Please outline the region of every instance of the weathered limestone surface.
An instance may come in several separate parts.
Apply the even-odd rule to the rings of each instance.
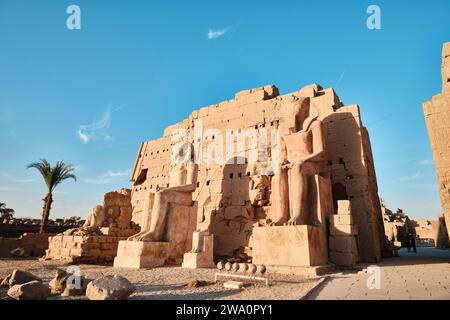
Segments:
[[[354,223],[351,211],[350,202],[347,200],[338,200],[338,213],[330,217],[330,238],[329,242],[330,246],[330,261],[340,266],[353,267],[356,265],[358,257],[357,237],[358,231]]]
[[[62,260],[66,262],[109,263],[113,261],[117,253],[118,244],[120,240],[124,240],[139,231],[139,227],[132,222],[131,191],[126,189],[122,189],[118,191],[106,193],[104,197],[104,201],[103,205],[95,207],[91,215],[87,220],[85,225],[81,228],[67,230],[65,233],[49,238],[49,247],[46,253],[46,259]]]
[[[324,89],[315,83],[298,91],[279,96],[278,89],[272,85],[239,92],[233,99],[194,111],[188,118],[167,128],[161,138],[141,143],[132,174],[133,187],[132,192],[133,220],[140,225],[148,212],[148,196],[161,188],[168,187],[171,167],[171,151],[178,142],[179,130],[186,130],[197,159],[202,159],[198,166],[197,185],[191,197],[196,208],[196,230],[207,230],[214,235],[214,256],[219,257],[252,256],[251,238],[255,229],[270,223],[278,212],[273,211],[270,174],[260,173],[270,171],[271,147],[259,154],[258,160],[251,159],[251,154],[258,146],[252,143],[252,138],[244,134],[248,129],[257,129],[258,138],[265,135],[268,147],[272,145],[271,131],[279,128],[289,120],[285,106],[292,96],[310,99],[310,104],[318,113],[317,119],[323,123],[325,142],[327,149],[324,169],[315,184],[325,185],[328,178],[333,206],[323,209],[320,215],[326,219],[336,211],[338,200],[349,200],[354,224],[358,231],[357,239],[359,251],[358,261],[375,262],[381,259],[381,245],[384,240],[384,229],[378,195],[376,177],[368,133],[362,123],[358,105],[344,106],[332,88]],[[221,146],[226,150],[227,130],[234,143],[234,153],[226,155],[227,163],[220,164],[203,161],[204,154],[199,151]],[[265,184],[257,183],[260,187],[253,188],[254,180],[261,176],[270,177]]]
[[[197,250],[192,250],[184,254],[182,266],[184,268],[214,268],[214,253],[213,251],[214,235],[204,235],[201,243],[201,247]]]
[[[15,249],[19,248],[23,249],[24,256],[40,256],[44,255],[49,246],[49,238],[55,234],[24,233],[20,238],[4,238],[0,237],[0,257],[10,256],[11,251]]]
[[[442,247],[449,247],[449,239],[444,218],[445,217],[439,217],[438,219],[433,221],[422,219],[423,220],[412,221],[411,225],[414,230],[414,235],[419,239],[423,239],[432,240],[435,246],[439,248]]]
[[[95,280],[91,282],[87,285],[86,294],[89,300],[125,300],[132,294],[137,290],[127,279],[120,276],[106,276]]]
[[[42,279],[41,279],[30,273],[25,271],[15,269],[15,270],[2,281],[2,286],[9,286],[11,287],[15,285],[18,285],[33,281],[38,281],[42,282]]]
[[[148,268],[160,266],[167,264],[176,265],[181,265],[184,253],[190,250],[192,245],[192,234],[195,229],[196,215],[196,208],[181,206],[175,206],[168,214],[168,219],[167,228],[164,233],[161,241],[154,242],[150,241],[136,241],[124,240],[119,242],[119,247],[117,252],[117,256],[114,260],[114,267],[139,268]]]
[[[324,229],[320,227],[305,225],[299,225],[295,226],[284,226],[258,227],[253,230],[253,264],[264,264],[270,266],[283,266],[292,267],[319,266],[327,264],[327,249],[326,251],[327,242]]]
[[[450,234],[450,42],[443,44],[442,55],[442,93],[433,96],[431,100],[423,102],[423,109],[432,151],[434,162],[436,168],[439,186],[441,203],[444,210],[445,219],[447,227],[448,234]]]
[[[423,219],[419,220],[411,220],[408,216],[402,209],[398,209],[395,213],[387,208],[383,200],[381,200],[381,205],[385,229],[385,237],[397,247],[405,247],[407,246],[406,242],[408,238],[408,234],[416,238],[416,242],[426,242],[434,244],[438,248],[450,246],[444,215],[440,216],[437,220],[427,220]]]
[[[45,300],[51,295],[51,290],[49,286],[39,281],[34,280],[23,284],[17,284],[12,286],[7,292],[8,296],[16,300]]]

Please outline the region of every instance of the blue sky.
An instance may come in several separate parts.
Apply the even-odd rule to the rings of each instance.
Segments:
[[[17,216],[40,217],[45,187],[37,172],[25,169],[26,165],[43,157],[52,162],[62,159],[77,166],[78,182],[67,181],[56,189],[52,217],[79,215],[86,216],[107,191],[130,186],[128,179],[140,142],[160,137],[164,128],[187,117],[192,110],[231,98],[240,90],[275,83],[284,94],[311,83],[334,87],[344,104],[358,103],[371,137],[380,193],[391,209],[402,208],[413,218],[424,217],[434,219],[441,210],[438,195],[438,187],[422,111],[422,102],[441,91],[440,65],[442,43],[450,40],[450,1],[320,1],[151,1],[43,1],[1,0],[0,7],[0,201],[17,210]],[[381,7],[382,30],[369,30],[366,26],[367,8],[371,3]],[[76,3],[81,9],[81,30],[66,29],[67,7]]]

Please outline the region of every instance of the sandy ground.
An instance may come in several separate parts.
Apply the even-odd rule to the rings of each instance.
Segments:
[[[263,284],[249,284],[243,290],[225,289],[221,283],[214,283],[214,275],[217,270],[213,269],[185,269],[178,267],[164,267],[145,270],[116,269],[110,266],[80,265],[82,275],[89,279],[94,279],[106,275],[119,275],[124,277],[134,284],[137,290],[129,299],[168,300],[197,300],[222,299],[231,300],[235,299],[264,300],[274,299],[281,300],[294,300],[299,299],[318,283],[320,278],[307,278],[299,276],[289,276],[268,274],[270,286],[268,287]],[[47,283],[54,277],[56,268],[64,269],[68,267],[56,261],[40,261],[36,259],[12,259],[0,258],[0,278],[4,278],[15,269],[19,269],[30,272],[41,278]],[[185,287],[188,282],[195,279],[208,282],[208,285],[192,289]],[[3,287],[0,291],[0,299],[6,299],[6,291]],[[64,299],[58,296],[54,296],[49,299]],[[81,297],[77,299],[86,299],[86,297]]]

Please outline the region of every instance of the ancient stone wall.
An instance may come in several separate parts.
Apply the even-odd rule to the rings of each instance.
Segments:
[[[358,232],[353,220],[353,216],[351,212],[350,202],[347,200],[338,200],[338,214],[331,216],[330,223],[330,229],[329,250],[330,260],[338,266],[353,267],[356,265],[358,257],[357,238],[357,234]]]
[[[440,217],[436,220],[431,220],[433,221],[423,219],[415,221],[411,220],[415,233],[416,237],[422,240],[432,240],[432,243],[437,247],[445,247],[449,246],[449,240],[444,219],[443,217]]]
[[[450,144],[450,42],[443,44],[442,57],[442,93],[432,97],[432,99],[423,103],[423,108],[435,166],[436,168],[439,186],[441,203],[443,208],[448,232],[450,235]]]
[[[380,249],[381,237],[384,233],[378,197],[375,172],[368,134],[361,121],[358,105],[344,106],[332,88],[323,89],[318,85],[310,85],[296,92],[280,95],[275,85],[238,92],[233,99],[194,111],[188,118],[166,129],[162,138],[141,143],[132,175],[133,186],[132,195],[133,221],[140,223],[143,215],[148,213],[145,200],[149,193],[168,185],[172,148],[179,142],[180,130],[186,130],[189,138],[194,147],[199,165],[197,188],[193,195],[197,208],[197,227],[201,229],[208,228],[214,236],[214,251],[217,256],[251,255],[250,238],[254,227],[264,225],[271,218],[270,181],[265,184],[257,182],[272,169],[273,159],[272,149],[277,147],[278,139],[274,134],[286,122],[284,104],[292,95],[311,98],[311,107],[318,112],[318,117],[323,122],[327,136],[328,158],[326,171],[331,177],[333,184],[333,196],[335,204],[340,200],[350,200],[353,217],[358,230],[359,261],[376,262],[381,258]],[[226,163],[211,163],[205,155],[219,156],[221,145]],[[321,215],[326,218],[335,213],[333,208],[325,208]],[[234,152],[226,153],[227,142],[234,142]],[[261,141],[254,143],[263,136],[268,148],[260,148]],[[259,184],[256,200],[252,187]],[[250,133],[257,129],[256,140]],[[251,158],[257,148],[257,159]]]
[[[45,250],[47,250],[49,245],[49,237],[53,236],[54,234],[25,233],[18,238],[6,238],[0,237],[0,257],[10,256],[12,250],[20,248],[23,249],[23,256],[41,256],[45,254]]]
[[[109,192],[105,194],[103,204],[95,207],[87,220],[86,225],[80,228],[75,228],[49,238],[49,243],[45,258],[69,262],[102,263],[109,263],[113,261],[117,253],[118,245],[119,241],[124,240],[135,233],[139,232],[139,227],[132,221],[131,190],[127,189],[123,189],[113,192]]]
[[[117,253],[118,244],[120,240],[124,240],[128,237],[102,236],[104,235],[88,236],[76,236],[59,234],[49,239],[49,247],[46,254],[46,259],[58,260],[69,263],[77,263],[81,262],[86,263],[111,263],[114,259]]]

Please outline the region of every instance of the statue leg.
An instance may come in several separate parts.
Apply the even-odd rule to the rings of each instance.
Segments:
[[[192,248],[190,252],[191,253],[197,253],[202,252],[203,248],[204,240],[204,236],[210,235],[209,234],[209,230],[205,229],[207,230],[198,230],[194,231],[193,235],[192,244]]]
[[[163,191],[161,191],[156,193],[151,214],[150,225],[148,229],[136,236],[135,236],[133,240],[140,241],[148,241],[157,242],[161,239],[168,207],[168,202],[166,197]]]
[[[289,220],[289,196],[288,173],[286,169],[280,168],[279,167],[279,171],[273,176],[272,186],[273,192],[272,196],[273,196],[272,204],[274,208],[272,215],[272,222],[268,225],[282,225]]]
[[[290,218],[287,224],[290,225],[307,224],[308,220],[307,213],[308,205],[308,201],[307,178],[301,171],[301,165],[294,165],[289,171],[289,198],[290,214]]]
[[[191,192],[173,191],[169,189],[165,189],[155,194],[154,204],[153,205],[149,229],[145,232],[134,239],[138,241],[148,241],[157,242],[161,241],[166,223],[169,204],[179,205],[183,205],[187,206],[192,205],[192,196]]]
[[[398,242],[398,231],[397,226],[394,226],[393,229],[393,237],[394,241]]]
[[[150,223],[152,212],[152,208],[151,203],[152,203],[151,199],[153,198],[153,194],[149,194],[149,195],[145,201],[146,201],[144,208],[142,220],[141,225],[141,231],[138,233],[132,236],[127,239],[129,241],[138,240],[138,238],[149,231],[150,227]]]

